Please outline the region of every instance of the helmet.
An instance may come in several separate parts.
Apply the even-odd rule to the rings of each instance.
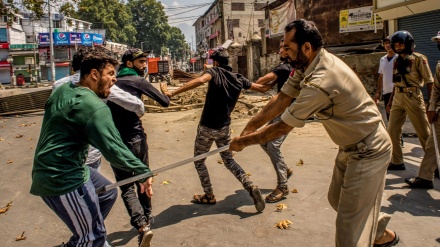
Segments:
[[[401,53],[406,54],[412,54],[415,47],[415,43],[413,38],[411,34],[407,31],[397,31],[392,35],[390,43],[391,43],[391,47],[394,52],[401,54]],[[405,48],[403,51],[397,52],[395,49],[395,43],[401,43],[405,44]]]

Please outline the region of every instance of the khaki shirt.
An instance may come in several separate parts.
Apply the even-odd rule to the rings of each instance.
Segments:
[[[436,71],[434,79],[434,82],[431,94],[430,103],[428,110],[429,111],[436,111],[436,107],[440,107],[440,71],[440,61],[439,61],[436,67]]]
[[[405,75],[407,81],[410,86],[415,86],[421,88],[423,87],[425,83],[433,83],[433,79],[431,71],[426,56],[416,52],[406,57],[412,61],[412,65],[409,73]],[[403,77],[400,82],[394,81],[396,87],[407,87],[404,80],[403,81]],[[393,74],[398,74],[397,69],[394,69]],[[397,59],[393,62],[396,63]]]
[[[305,124],[305,120],[314,115],[319,118],[332,140],[338,145],[343,146],[357,144],[377,128],[379,123],[383,121],[376,105],[366,91],[362,83],[353,70],[337,57],[329,53],[324,49],[321,50],[309,66],[304,73],[296,70],[294,75],[288,79],[281,90],[282,92],[291,97],[296,97],[296,101],[290,105],[282,115],[281,118],[283,122],[293,127],[303,127]]]

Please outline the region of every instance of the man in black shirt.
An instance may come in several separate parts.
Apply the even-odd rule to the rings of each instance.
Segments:
[[[164,94],[171,97],[200,86],[208,81],[208,90],[206,95],[206,99],[201,118],[197,131],[195,145],[194,156],[200,155],[209,151],[214,141],[218,148],[228,145],[230,141],[230,124],[231,120],[230,116],[235,106],[242,89],[249,89],[262,92],[268,90],[271,86],[252,83],[240,74],[236,73],[232,73],[232,69],[228,64],[229,55],[226,50],[220,48],[211,55],[214,62],[214,67],[207,70],[201,77],[194,79],[172,92],[165,91]],[[265,203],[260,191],[252,182],[249,177],[240,166],[235,161],[232,156],[232,152],[228,150],[220,153],[222,159],[224,164],[242,184],[252,197],[256,208],[258,212],[262,212],[265,207]],[[206,159],[194,161],[205,195],[194,195],[192,202],[202,204],[215,204],[216,202],[205,161]]]
[[[153,85],[144,78],[144,72],[147,65],[147,57],[148,53],[145,53],[139,49],[129,49],[124,53],[117,77],[117,81],[115,84],[123,90],[139,98],[143,95],[145,95],[155,100],[161,105],[165,107],[169,106],[170,102],[169,98],[160,93]],[[149,167],[147,137],[144,131],[141,119],[133,112],[127,110],[120,106],[108,100],[108,105],[112,113],[113,120],[120,134],[125,145],[131,150],[133,154]],[[140,189],[138,182],[121,186],[121,196],[124,202],[126,208],[131,218],[131,223],[139,232],[139,247],[149,247],[152,236],[151,227],[151,199],[144,194],[139,193]],[[132,177],[134,173],[123,171],[112,166],[117,181],[123,180]],[[134,184],[137,186],[137,196],[135,191]]]
[[[260,145],[264,151],[268,154],[275,169],[277,176],[277,186],[266,198],[266,202],[271,203],[277,202],[281,200],[289,194],[287,182],[290,177],[293,173],[292,169],[288,168],[281,153],[281,146],[288,135],[286,134],[278,138]],[[280,43],[280,49],[279,51],[281,63],[270,72],[264,76],[259,78],[255,83],[264,85],[277,86],[277,92],[279,93],[282,87],[287,80],[289,76],[293,71],[288,59],[288,55],[283,48],[284,42],[283,38]],[[281,115],[275,118],[268,123],[270,125],[279,122],[281,119]]]

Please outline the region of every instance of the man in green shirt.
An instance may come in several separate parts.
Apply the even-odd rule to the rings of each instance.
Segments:
[[[115,167],[139,174],[150,172],[148,168],[128,150],[122,141],[120,135],[113,122],[110,110],[101,100],[110,94],[110,89],[116,81],[115,67],[119,62],[101,52],[94,52],[87,55],[81,63],[81,76],[78,84],[67,83],[55,91],[46,103],[42,127],[35,155],[32,176],[31,194],[41,196],[43,200],[63,221],[69,228],[73,234],[66,246],[78,246],[83,245],[100,247],[105,246],[106,232],[104,221],[115,201],[117,196],[116,189],[97,195],[94,189],[111,183],[100,174],[84,165],[87,155],[89,144],[99,149],[107,160]],[[151,185],[152,177],[140,182],[142,193],[146,192],[151,197],[153,193]],[[152,234],[147,232],[144,236],[148,247]]]

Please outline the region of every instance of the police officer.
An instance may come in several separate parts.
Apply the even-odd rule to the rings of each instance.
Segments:
[[[379,217],[379,213],[387,166],[391,156],[391,142],[386,132],[382,118],[373,100],[367,93],[362,83],[354,72],[342,61],[322,48],[322,38],[318,30],[313,22],[304,20],[296,20],[285,26],[284,48],[292,61],[295,71],[294,75],[290,77],[276,96],[255,116],[249,122],[239,137],[234,138],[230,144],[230,150],[239,151],[252,144],[263,143],[288,133],[295,127],[300,128],[304,126],[307,118],[314,115],[319,118],[332,140],[340,147],[335,162],[332,179],[329,189],[328,198],[331,205],[337,211],[336,228],[336,247],[372,246],[394,246],[399,240],[398,234],[386,228],[388,220]],[[263,125],[281,113],[281,121],[266,126],[258,130]],[[364,172],[366,164],[369,172]],[[291,104],[293,98],[297,98],[295,102]]]
[[[437,167],[437,158],[435,152],[435,147],[433,138],[433,134],[436,134],[438,140],[440,140],[440,121],[438,121],[438,111],[440,104],[440,60],[436,67],[435,78],[428,109],[428,119],[429,123],[434,124],[435,129],[437,133],[431,133],[427,141],[425,149],[425,154],[422,160],[419,171],[418,177],[414,178],[408,178],[404,181],[413,188],[433,189],[433,184],[434,172]],[[440,30],[437,35],[438,36],[433,37],[432,41],[436,42],[440,51]]]
[[[391,48],[399,55],[395,61],[393,75],[394,89],[389,102],[386,108],[390,113],[388,128],[387,130],[390,136],[393,146],[393,150],[391,162],[387,170],[405,170],[405,166],[403,159],[402,147],[400,145],[400,139],[402,130],[407,114],[418,136],[421,146],[425,151],[425,145],[429,135],[430,129],[426,113],[423,95],[421,89],[426,82],[428,89],[428,93],[430,96],[433,80],[426,56],[419,53],[413,52],[415,46],[414,39],[408,31],[398,31],[391,36]]]

